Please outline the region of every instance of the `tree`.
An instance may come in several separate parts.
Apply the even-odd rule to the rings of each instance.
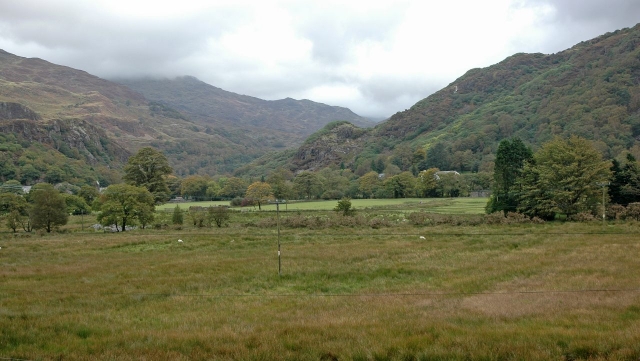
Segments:
[[[258,203],[259,210],[261,210],[261,204],[273,198],[273,192],[270,185],[265,182],[253,182],[248,188],[244,197],[253,200]]]
[[[444,143],[439,142],[427,150],[426,159],[418,165],[419,170],[424,170],[430,168],[437,168],[443,170],[449,170],[451,165],[450,162],[451,155],[450,150],[446,147]]]
[[[124,168],[124,180],[129,185],[146,188],[152,195],[156,204],[161,203],[169,199],[170,192],[166,182],[165,177],[169,175],[173,172],[172,168],[169,166],[167,158],[160,152],[150,147],[144,147],[138,151],[138,153],[130,158]]]
[[[89,205],[93,204],[94,200],[98,198],[99,194],[98,190],[96,187],[87,185],[83,185],[79,190],[77,195],[83,198],[88,205]]]
[[[573,136],[567,140],[557,138],[543,145],[541,149],[534,154],[533,161],[525,165],[520,183],[522,193],[518,210],[528,215],[551,219],[558,213],[569,216],[583,212],[598,213],[602,195],[601,184],[609,180],[611,163],[603,160],[599,151],[594,148],[591,142],[583,138]]]
[[[198,175],[192,175],[182,180],[181,185],[181,195],[186,198],[192,198],[196,200],[201,199],[201,200],[206,197],[209,179],[206,177]]]
[[[416,185],[416,191],[420,197],[431,197],[435,196],[435,192],[437,185],[437,180],[436,173],[440,170],[436,168],[430,168],[422,171],[418,175]]]
[[[497,151],[494,172],[494,184],[491,197],[486,208],[488,213],[500,211],[505,213],[515,211],[517,207],[521,191],[518,181],[520,179],[525,164],[533,158],[532,151],[518,138],[512,138],[514,139],[501,141]]]
[[[464,178],[456,172],[440,172],[438,175],[438,179],[436,183],[436,192],[439,196],[444,197],[457,197],[464,196],[468,195],[468,190],[466,186]]]
[[[609,189],[609,193],[612,203],[620,204],[625,206],[631,203],[640,202],[640,169],[635,158],[631,154],[627,154],[626,163],[622,166],[617,160],[613,160],[613,164],[611,168],[612,174],[612,180]]]
[[[32,202],[31,215],[32,223],[34,229],[40,229],[44,228],[49,234],[54,227],[67,224],[69,215],[68,215],[64,197],[51,184],[45,183],[39,183],[32,188],[30,192],[30,198]]]
[[[334,169],[326,168],[321,170],[318,174],[323,189],[321,197],[324,199],[339,199],[343,197],[348,190],[350,183],[348,177],[342,174],[351,174],[350,172],[343,169]]]
[[[365,198],[372,198],[376,190],[380,184],[379,176],[377,172],[372,171],[367,173],[358,179],[359,190]]]
[[[144,187],[138,187],[126,184],[117,184],[107,187],[96,202],[99,213],[97,218],[99,222],[104,225],[108,225],[115,224],[117,229],[119,224],[121,229],[125,232],[127,225],[135,224],[135,221],[141,219],[148,220],[150,216],[146,213],[154,213],[155,203],[153,195]]]
[[[184,221],[184,217],[183,212],[179,206],[180,205],[176,205],[174,208],[172,216],[172,224],[177,225],[182,225]]]
[[[90,207],[82,197],[75,195],[68,194],[64,195],[65,204],[66,204],[67,213],[75,215],[85,214],[89,214]]]
[[[18,227],[24,223],[24,218],[29,216],[29,205],[24,197],[16,194],[6,192],[8,193],[0,193],[0,216],[6,216],[6,225],[15,233]]]
[[[385,180],[384,184],[394,198],[405,198],[411,196],[415,190],[415,178],[411,172],[406,171]]]
[[[295,178],[294,181],[294,189],[298,194],[303,196],[308,199],[312,199],[312,196],[316,196],[322,189],[322,185],[316,174],[312,172],[307,171],[299,173]]]
[[[278,200],[284,200],[289,199],[292,195],[292,188],[291,183],[289,180],[290,176],[290,172],[282,168],[280,168],[269,175],[266,180],[272,188],[274,197]]]
[[[216,207],[209,207],[208,211],[208,215],[210,218],[219,228],[227,224],[230,218],[230,214],[228,208],[221,206]]]
[[[220,191],[221,196],[230,198],[241,197],[245,194],[247,187],[246,182],[240,178],[232,177],[227,179],[224,185]]]

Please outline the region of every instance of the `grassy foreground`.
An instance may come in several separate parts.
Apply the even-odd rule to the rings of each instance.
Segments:
[[[406,225],[384,228],[283,229],[281,233],[282,253],[282,276],[278,277],[277,236],[276,228],[239,227],[161,231],[143,230],[114,234],[84,232],[14,237],[7,233],[0,234],[0,358],[31,360],[287,360],[580,360],[638,360],[640,356],[640,248],[638,224],[566,224],[461,227],[443,226],[423,228]]]

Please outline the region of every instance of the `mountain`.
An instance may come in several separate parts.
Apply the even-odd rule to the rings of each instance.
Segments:
[[[103,185],[119,181],[119,170],[130,155],[142,146],[153,146],[166,154],[177,175],[185,175],[199,172],[212,174],[228,172],[263,154],[261,143],[239,131],[203,127],[166,105],[149,101],[142,95],[125,86],[105,80],[82,71],[36,59],[23,58],[0,50],[0,181],[18,178],[24,185],[43,180],[94,184],[97,178]]]
[[[340,120],[348,121],[362,127],[372,127],[375,123],[356,114],[346,108],[328,105],[307,100],[296,100],[289,98],[270,101],[230,92],[210,85],[190,76],[185,76],[172,79],[120,79],[116,81],[142,94],[149,99],[169,106],[177,110],[202,126],[219,126],[225,129],[241,129],[248,135],[257,139],[268,139],[274,149],[301,144],[304,139],[330,122]]]
[[[632,28],[619,30],[578,44],[571,48],[555,54],[516,54],[495,65],[480,69],[472,69],[441,90],[420,101],[407,110],[397,113],[371,130],[364,130],[361,136],[350,140],[350,152],[334,149],[332,154],[327,154],[325,144],[337,129],[317,133],[314,140],[303,145],[298,152],[292,152],[284,165],[294,171],[340,165],[349,167],[358,174],[371,170],[374,163],[384,162],[387,167],[395,166],[402,170],[413,170],[434,167],[447,170],[470,171],[490,170],[498,144],[504,138],[519,137],[535,149],[555,136],[565,137],[576,135],[592,140],[606,158],[614,158],[625,152],[640,155],[640,24]],[[309,154],[323,154],[318,158],[309,160]],[[243,167],[247,171],[252,167]]]

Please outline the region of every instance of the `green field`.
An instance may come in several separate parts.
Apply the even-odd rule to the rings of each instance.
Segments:
[[[382,208],[396,210],[402,209],[413,210],[422,210],[436,213],[447,214],[483,214],[488,198],[433,198],[429,199],[421,198],[402,198],[400,199],[351,199],[352,205],[356,210],[374,209],[378,210]],[[332,210],[337,204],[337,200],[328,200],[326,201],[312,201],[306,202],[294,201],[280,205],[280,209],[293,211],[300,210]],[[203,207],[225,205],[229,205],[229,201],[212,201],[210,202],[190,202],[178,203],[179,207],[186,210],[191,206],[199,206]],[[158,210],[172,210],[176,205],[176,203],[168,203],[157,207]],[[276,205],[272,204],[268,204],[261,207],[264,211],[276,210]],[[254,211],[258,209],[257,207],[245,207],[246,210]]]
[[[282,274],[278,277],[277,228],[251,226],[240,218],[254,215],[237,213],[230,227],[209,229],[136,230],[122,233],[74,232],[51,234],[0,234],[0,359],[43,360],[521,360],[637,360],[640,356],[640,249],[638,224],[562,223],[503,225],[417,227],[402,223],[378,229],[367,227],[332,227],[320,229],[281,229]]]

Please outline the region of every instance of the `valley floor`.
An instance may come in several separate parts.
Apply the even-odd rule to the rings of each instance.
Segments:
[[[322,229],[281,229],[281,273],[279,277],[276,227],[235,226],[209,229],[138,230],[111,234],[91,231],[36,235],[1,233],[0,243],[0,358],[30,360],[267,360],[419,360],[452,359],[518,360],[581,359],[637,360],[640,356],[640,244],[638,223],[595,223],[572,223],[418,227],[406,224],[376,229],[368,227],[333,227]]]

